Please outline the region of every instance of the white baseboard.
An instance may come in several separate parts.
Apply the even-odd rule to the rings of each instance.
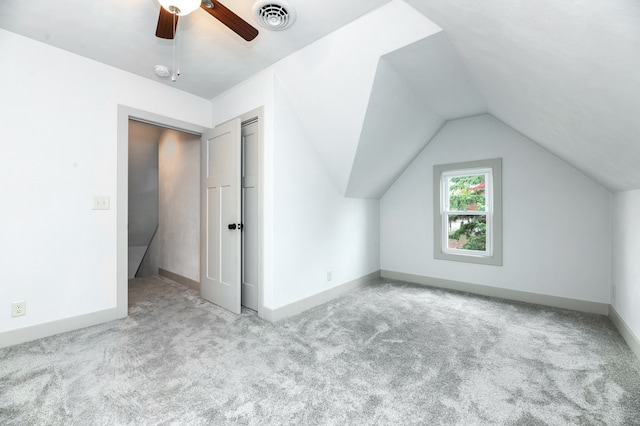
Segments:
[[[10,346],[42,338],[91,326],[126,317],[118,315],[118,308],[112,308],[104,310],[36,325],[21,328],[0,333],[0,348]]]
[[[195,290],[200,291],[200,282],[191,279],[172,272],[161,268],[159,268],[159,275],[163,276],[181,284],[185,286]]]
[[[354,289],[368,285],[373,280],[380,277],[380,271],[376,271],[354,280],[344,283],[325,291],[278,308],[273,309],[265,307],[262,311],[261,316],[265,320],[273,322],[292,316],[327,302],[348,292]]]
[[[449,280],[424,276],[391,271],[381,270],[381,277],[430,286],[449,289],[498,298],[566,309],[603,315],[609,315],[609,304],[581,300],[562,297],[539,294],[516,290],[493,287],[489,286]]]
[[[634,334],[630,328],[613,307],[614,306],[610,306],[609,313],[609,317],[620,333],[625,341],[636,356],[640,361],[640,338]]]

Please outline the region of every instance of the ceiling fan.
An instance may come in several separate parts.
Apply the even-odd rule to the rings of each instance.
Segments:
[[[208,0],[159,0],[161,7],[156,32],[156,37],[167,39],[172,39],[175,37],[178,19],[179,16],[184,16],[194,11],[199,7],[221,22],[241,37],[247,41],[253,40],[258,34],[258,30],[241,18],[218,1]]]

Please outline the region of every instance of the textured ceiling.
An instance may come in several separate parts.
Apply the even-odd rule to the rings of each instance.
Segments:
[[[640,18],[640,2],[636,0],[538,0],[531,2],[507,0],[405,0],[408,4],[442,28],[465,73],[465,85],[468,81],[488,112],[574,166],[597,182],[614,191],[640,188]],[[200,9],[182,20],[181,49],[182,75],[177,83],[159,79],[152,71],[155,64],[171,65],[171,42],[157,39],[154,34],[159,7],[155,0],[111,0],[107,3],[82,0],[0,0],[0,27],[139,75],[171,85],[205,98],[212,98],[268,66],[371,11],[387,4],[390,0],[326,0],[290,1],[296,8],[298,19],[292,28],[283,32],[271,32],[258,27],[252,16],[253,0],[226,0],[224,4],[262,30],[257,39],[250,43],[245,42]],[[428,93],[435,94],[439,88],[455,89],[456,79],[429,86],[428,81],[443,74],[442,70],[430,68],[424,57],[426,51],[417,49],[414,55],[387,59],[417,95],[426,87]],[[429,101],[428,107],[449,120],[460,113],[445,103]],[[372,96],[384,96],[386,88],[378,86]],[[400,29],[403,22],[389,22]],[[362,47],[378,42],[364,41]]]
[[[180,19],[179,42],[181,76],[176,83],[157,77],[154,72],[154,65],[161,64],[172,67],[172,42],[154,37],[160,7],[157,0],[111,0],[104,2],[81,0],[0,0],[0,28],[29,37],[150,79],[156,80],[208,99],[216,96],[284,57],[341,27],[347,23],[390,1],[388,0],[355,0],[289,1],[297,13],[297,19],[292,27],[284,31],[269,31],[259,26],[254,18],[252,10],[257,0],[223,0],[223,4],[257,28],[261,32],[253,42],[246,42],[218,21],[200,9]]]
[[[459,55],[486,104],[489,112],[507,124],[557,155],[612,191],[640,188],[640,4],[637,0],[574,0],[570,1],[538,0],[529,2],[508,0],[407,0],[410,4],[443,28]]]

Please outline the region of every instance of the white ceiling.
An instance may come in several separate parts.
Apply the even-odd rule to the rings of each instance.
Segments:
[[[472,87],[473,99],[481,99],[485,110],[566,161],[604,186],[614,191],[640,188],[640,0],[537,0],[528,2],[508,0],[405,0],[409,4],[444,30],[454,55],[448,57],[455,70],[464,70],[464,82]],[[386,3],[390,0],[288,0],[297,10],[298,19],[290,30],[273,32],[260,28],[252,17],[253,0],[225,0],[224,4],[261,31],[254,42],[245,42],[201,9],[181,20],[182,75],[176,84],[156,77],[152,67],[157,64],[171,65],[171,42],[154,36],[159,7],[155,0],[111,0],[107,2],[80,0],[0,0],[0,27],[134,73],[210,99],[272,64]],[[386,58],[419,96],[436,95],[440,87],[452,91],[458,83],[455,79],[436,84],[433,79],[449,72],[427,59],[437,48],[427,43],[416,51],[407,50]],[[447,120],[466,115],[460,105],[477,110],[472,104],[438,102],[438,95],[428,102],[430,108]],[[381,86],[371,96],[383,96],[385,92]]]
[[[443,28],[460,56],[491,114],[560,157],[606,187],[614,191],[640,188],[640,0],[544,0],[524,1],[502,0],[406,0],[413,6]]]
[[[261,33],[251,42],[245,41],[204,11],[199,9],[180,20],[179,28],[181,75],[176,83],[155,76],[154,68],[157,63],[172,67],[172,42],[154,37],[160,8],[158,0],[115,0],[101,1],[79,0],[0,0],[0,28],[23,35],[144,77],[159,81],[208,99],[214,97],[284,57],[322,37],[389,1],[385,0],[355,0],[289,1],[297,13],[297,19],[292,27],[284,31],[270,31],[259,26],[254,18],[252,9],[257,0],[222,0],[223,4],[258,29]]]

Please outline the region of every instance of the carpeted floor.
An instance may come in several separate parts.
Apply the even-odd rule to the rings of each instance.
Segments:
[[[224,424],[285,425],[494,425],[640,425],[640,364],[606,317],[497,300],[403,283],[382,280],[292,318],[274,324],[263,321],[248,311],[238,317],[200,299],[197,292],[158,276],[130,281],[130,313],[129,318],[0,350],[0,425]]]

